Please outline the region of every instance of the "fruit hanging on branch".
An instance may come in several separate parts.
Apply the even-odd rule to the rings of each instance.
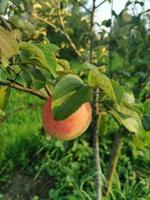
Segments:
[[[43,126],[45,131],[48,135],[53,136],[59,139],[66,140],[70,140],[75,138],[79,136],[86,131],[91,121],[92,117],[92,109],[90,103],[87,102],[85,103],[76,111],[67,118],[63,120],[55,120],[53,116],[52,109],[52,100],[50,97],[45,103],[43,109],[43,117],[42,115],[43,122]]]

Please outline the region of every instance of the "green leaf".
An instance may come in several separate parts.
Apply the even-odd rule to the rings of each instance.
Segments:
[[[132,135],[132,138],[134,143],[137,148],[143,149],[144,147],[145,146],[143,141],[136,135]]]
[[[4,155],[4,151],[6,147],[6,142],[5,138],[3,134],[0,134],[0,162],[1,162]]]
[[[4,110],[7,104],[8,99],[10,94],[10,88],[6,86],[0,86],[0,109],[3,110]]]
[[[53,96],[54,100],[55,100],[64,96],[67,94],[68,94],[76,90],[83,85],[83,81],[76,75],[71,74],[67,75],[61,78],[57,84],[56,85],[53,92]]]
[[[0,26],[0,58],[6,58],[8,59],[15,55],[19,52],[19,46],[17,42],[13,33],[13,32],[8,31],[4,29],[4,28]]]
[[[129,104],[129,106],[133,106],[135,103],[135,98],[133,93],[132,90],[131,90],[128,88],[124,87],[125,92],[124,93],[123,99],[123,103],[128,106]]]
[[[63,59],[57,59],[57,63],[61,66],[63,67],[63,69],[69,70],[71,68],[70,64],[67,60]]]
[[[26,42],[22,42],[19,44],[19,48],[22,50],[24,50],[31,54],[22,53],[21,55],[23,64],[24,63],[27,64],[31,63],[30,64],[40,67],[38,68],[43,68],[51,72],[52,75],[56,77],[56,58],[55,54],[58,47],[52,44],[42,45],[36,45]],[[30,54],[32,55],[30,58]],[[27,56],[28,54],[28,58]]]
[[[109,123],[108,119],[108,115],[106,115],[100,114],[99,119],[99,128],[100,134],[102,134],[106,135],[106,134],[108,131],[108,127]]]
[[[4,69],[8,67],[9,65],[9,60],[7,58],[3,57],[1,57],[1,61],[2,65],[0,67]]]
[[[124,87],[120,85],[121,84],[117,81],[113,80],[111,80],[111,83],[116,97],[118,105],[119,103],[120,105],[124,97]]]
[[[34,84],[35,88],[40,89],[44,87],[46,83],[46,78],[45,77],[39,69],[33,67],[29,69],[31,74],[32,74],[33,86]]]
[[[76,60],[71,60],[70,63],[71,67],[76,73],[80,73],[82,71],[88,71],[95,68],[95,65],[92,64],[88,62],[81,63],[80,61]]]
[[[23,70],[21,75],[19,76],[23,75],[23,77],[27,86],[27,87],[31,87],[32,83],[32,77],[30,72],[29,74],[29,71],[24,67],[22,67],[22,71]]]
[[[54,77],[58,76],[56,74],[56,64],[57,66],[56,57],[56,52],[57,52],[59,48],[55,45],[50,43],[46,44],[42,44],[42,45],[37,44],[36,46],[40,48],[42,51],[46,60],[48,67]]]
[[[145,132],[142,138],[144,141],[144,143],[148,145],[149,147],[150,145],[150,128],[149,131],[145,131]]]
[[[127,130],[133,133],[132,135],[133,141],[136,147],[142,149],[143,149],[144,145],[144,143],[139,137],[140,134],[143,133],[143,129],[140,117],[139,116],[136,112],[132,111],[125,107],[121,110],[122,112],[122,113],[116,110],[112,109],[110,112],[115,119],[117,120],[120,125],[124,125],[124,128],[125,126]]]
[[[53,108],[54,118],[57,120],[62,120],[68,117],[78,109],[82,104],[91,100],[92,91],[91,88],[90,88],[86,85],[81,85],[77,91],[63,102],[60,106],[56,107]]]
[[[34,60],[34,59],[38,61],[38,62],[42,64],[41,67],[43,67],[43,68],[48,70],[49,68],[48,69],[48,64],[42,51],[42,50],[35,45],[28,42],[21,42],[19,45],[19,49],[21,50],[25,50],[33,55],[33,56],[32,58],[28,58],[27,63],[30,63],[30,60]]]
[[[88,84],[90,87],[94,87],[97,86],[97,78],[99,73],[98,70],[92,70],[89,72],[88,79]],[[98,75],[97,73],[98,71]]]
[[[111,25],[111,19],[107,19],[109,20],[104,20],[102,23],[103,26],[110,27]]]
[[[124,125],[129,131],[134,133],[137,134],[141,133],[143,130],[143,128],[140,117],[139,116],[136,112],[131,110],[124,106],[120,108],[120,111],[114,109],[113,108],[110,112],[119,123],[120,124]]]
[[[23,65],[22,67],[23,71],[23,75],[26,83],[29,88],[31,85],[37,89],[40,89],[44,87],[46,83],[47,80],[46,79],[42,72],[38,69],[34,67],[27,65],[29,66],[24,67]]]
[[[5,14],[5,12],[7,8],[9,0],[2,0],[0,3],[0,12],[1,14]]]
[[[149,129],[150,131],[150,115],[144,115],[143,118],[143,123],[144,129],[148,131]]]
[[[110,80],[107,76],[102,73],[100,73],[97,69],[93,69],[89,72],[88,81],[89,86],[93,87],[97,87],[101,89],[114,101],[116,100],[116,98],[112,85]]]
[[[135,4],[138,4],[143,7],[144,6],[144,2],[139,1],[135,1]]]
[[[35,28],[33,24],[28,20],[26,20],[22,17],[21,17],[18,15],[12,15],[14,16],[9,16],[9,19],[8,19],[11,24],[12,25],[16,28],[20,30],[29,36],[31,36],[35,30]],[[20,39],[20,37],[19,35],[21,34],[18,35]]]
[[[132,2],[131,1],[127,1],[126,5],[125,3],[125,8],[126,8],[132,4]]]
[[[110,110],[109,112],[116,120],[119,124],[119,125],[123,125],[121,115],[120,117],[119,113],[114,109]]]

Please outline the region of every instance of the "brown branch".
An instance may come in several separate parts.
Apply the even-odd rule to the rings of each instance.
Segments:
[[[92,125],[93,125],[92,131],[93,141],[94,152],[95,164],[95,172],[96,170],[95,176],[95,180],[96,196],[96,200],[101,200],[102,198],[102,172],[100,162],[99,145],[99,109],[99,97],[100,93],[99,89],[95,89],[93,92],[93,121]],[[90,17],[90,29],[91,35],[89,39],[90,48],[89,61],[91,64],[93,61],[93,36],[92,36],[94,25],[94,19],[96,7],[96,0],[93,0],[92,11]]]
[[[12,29],[10,25],[10,23],[8,23],[6,19],[1,16],[0,17],[0,18],[2,25],[10,31],[12,31]]]
[[[113,0],[111,2],[111,20],[110,18],[111,23],[109,37],[109,70],[110,78],[112,78],[112,48],[111,44],[112,36],[112,25],[113,13],[112,15],[113,7]]]
[[[58,16],[59,18],[60,24],[62,28],[63,32],[66,32],[64,23],[64,19],[62,15],[62,12],[60,8],[60,3],[58,0],[57,5]]]
[[[74,0],[79,6],[83,8],[89,13],[91,13],[91,11],[83,4],[78,0]]]
[[[101,200],[102,198],[102,177],[101,179],[102,172],[100,163],[99,146],[99,135],[98,137],[99,133],[99,89],[95,89],[94,91],[93,98],[93,125],[92,123],[93,127],[93,143],[94,149],[95,165],[95,169],[96,173],[95,175],[96,191],[96,200]]]
[[[150,12],[150,9],[148,9],[144,11],[139,14],[140,15],[144,14],[145,13]]]
[[[96,7],[95,6],[96,0],[93,0],[92,13],[91,11],[90,22],[90,32],[91,36],[90,37],[90,42],[89,40],[90,44],[89,50],[90,49],[89,61],[92,62],[93,58],[93,34],[92,36],[94,24],[94,19]]]
[[[49,97],[51,96],[51,93],[47,85],[44,86],[46,87],[44,87],[46,92]]]
[[[46,96],[39,91],[36,90],[32,88],[28,88],[21,85],[15,82],[6,82],[0,81],[0,85],[5,86],[7,86],[15,89],[21,91],[32,94],[32,95],[40,97],[42,99],[47,99],[47,96]]]
[[[32,16],[38,20],[43,22],[50,26],[54,29],[55,29],[55,31],[60,33],[65,36],[65,37],[68,41],[70,45],[77,55],[81,58],[82,56],[80,52],[79,51],[71,38],[68,33],[64,32],[65,31],[56,26],[52,23],[51,22],[46,20],[47,19],[43,19],[42,17],[35,15],[37,14],[32,14]]]

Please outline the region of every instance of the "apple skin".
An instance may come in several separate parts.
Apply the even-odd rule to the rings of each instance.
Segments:
[[[91,106],[89,102],[84,103],[81,107],[67,118],[63,120],[58,120],[56,121],[53,116],[51,106],[52,101],[51,98],[48,98],[44,105],[43,110],[42,121],[43,119],[43,125],[45,132],[49,135],[57,138],[63,140],[71,140],[79,136],[86,131],[91,121],[92,117],[92,110]]]

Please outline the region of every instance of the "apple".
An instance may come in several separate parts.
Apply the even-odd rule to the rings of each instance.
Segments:
[[[84,103],[81,107],[67,118],[63,120],[55,120],[53,116],[52,109],[51,104],[52,106],[52,101],[51,97],[49,98],[48,98],[44,105],[43,110],[42,121],[43,119],[43,126],[45,131],[48,135],[53,136],[59,139],[66,140],[70,140],[75,138],[85,132],[89,125],[91,121],[92,117],[92,110],[91,106],[89,102]]]

